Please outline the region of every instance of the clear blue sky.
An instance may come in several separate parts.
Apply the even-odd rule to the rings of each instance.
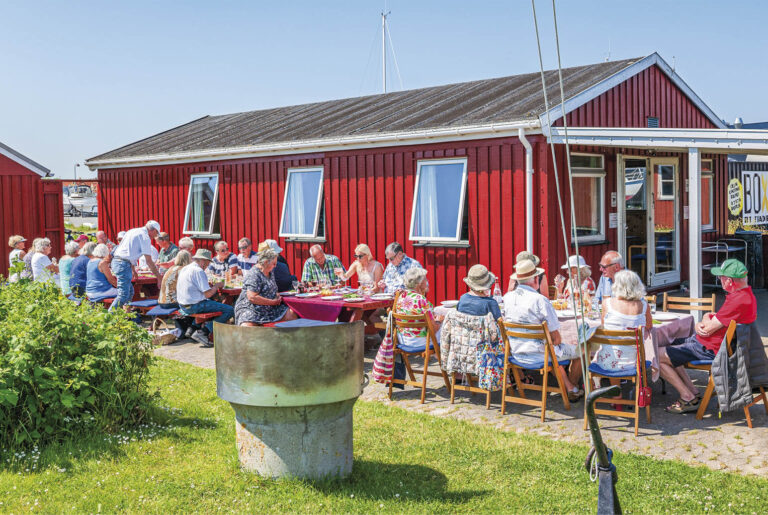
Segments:
[[[207,114],[221,114],[376,93],[381,89],[379,16],[385,0],[267,1],[70,1],[0,0],[0,141],[52,169],[58,177],[72,177],[74,163]],[[741,115],[746,122],[768,120],[765,92],[768,79],[765,54],[768,49],[768,3],[761,1],[678,1],[559,0],[558,13],[563,66],[602,62],[609,54],[613,60],[659,52],[678,72],[718,115],[729,121]],[[538,71],[538,63],[530,0],[387,0],[390,28],[404,89]],[[550,1],[537,1],[547,69],[556,65]],[[394,66],[389,67],[389,90],[401,89]]]

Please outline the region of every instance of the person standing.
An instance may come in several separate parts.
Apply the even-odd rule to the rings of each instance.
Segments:
[[[132,280],[136,274],[135,263],[144,255],[148,267],[156,277],[158,286],[161,286],[162,278],[152,258],[152,250],[151,239],[156,237],[159,233],[161,228],[157,221],[151,220],[142,227],[132,229],[126,232],[124,237],[115,250],[111,264],[111,270],[117,281],[118,294],[109,310],[126,305],[133,299],[134,291]]]
[[[12,249],[9,256],[9,264],[11,268],[18,262],[24,262],[25,252],[25,242],[27,241],[23,236],[17,235],[9,237],[9,245]],[[16,282],[19,278],[18,274],[15,273],[10,276],[9,280],[12,282]]]

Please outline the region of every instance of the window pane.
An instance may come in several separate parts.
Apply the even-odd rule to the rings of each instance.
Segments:
[[[602,232],[601,208],[602,198],[602,185],[603,179],[600,177],[587,177],[574,175],[573,180],[574,197],[580,200],[575,202],[576,236],[599,236]]]
[[[192,176],[190,184],[190,191],[188,211],[188,217],[185,224],[187,232],[209,232],[211,225],[211,219],[215,212],[214,202],[218,181],[218,176]]]
[[[464,177],[464,162],[443,164],[422,164],[419,169],[419,182],[417,186],[417,198],[415,206],[412,238],[458,238],[457,229],[463,206],[461,197]]]
[[[701,162],[702,172],[712,172],[712,161],[710,160],[702,160]]]
[[[674,195],[674,181],[662,181],[662,196],[667,197],[675,196]]]
[[[713,175],[702,175],[701,200],[701,220],[702,226],[707,226],[712,227],[713,222],[712,219],[712,208],[713,192],[712,188],[713,180]]]
[[[571,155],[571,167],[586,168],[591,168],[602,169],[602,156],[576,155]]]
[[[625,168],[625,197],[627,210],[644,210],[646,207],[646,175],[647,171],[645,165],[632,168]]]
[[[315,218],[317,214],[317,206],[323,174],[323,170],[310,170],[306,171],[294,171],[289,173],[286,198],[281,233],[285,234],[315,236]]]

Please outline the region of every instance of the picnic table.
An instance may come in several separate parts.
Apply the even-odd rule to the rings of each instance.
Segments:
[[[365,295],[362,302],[349,302],[343,299],[327,301],[320,296],[311,297],[283,296],[283,302],[288,306],[300,317],[315,320],[352,322],[363,319],[369,326],[367,319],[376,309],[385,309],[391,306],[393,299],[374,299]]]
[[[690,337],[694,332],[694,319],[692,315],[685,313],[678,313],[658,311],[654,316],[654,321],[660,322],[653,325],[650,334],[646,334],[644,344],[646,360],[651,361],[652,373],[652,381],[658,380],[659,374],[659,365],[658,360],[659,348],[669,346],[675,339]],[[557,312],[560,323],[560,335],[563,343],[578,344],[578,335],[577,324],[573,317],[567,310]],[[599,318],[592,319],[587,317],[586,322],[589,327],[598,327],[602,324]],[[664,320],[660,320],[655,317],[664,318]]]
[[[157,298],[160,289],[157,286],[157,278],[153,275],[140,274],[132,279],[132,281],[134,288],[134,295],[132,300],[135,301],[143,300],[149,298]]]

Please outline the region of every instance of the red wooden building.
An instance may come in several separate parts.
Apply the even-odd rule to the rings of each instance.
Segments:
[[[317,241],[349,265],[355,245],[364,241],[381,261],[386,244],[397,239],[428,270],[433,301],[458,297],[466,288],[461,280],[471,265],[482,262],[504,280],[513,272],[514,256],[528,247],[539,255],[552,278],[573,248],[573,237],[578,238],[582,254],[599,276],[596,264],[604,251],[618,248],[652,287],[668,287],[687,278],[687,205],[688,153],[604,146],[571,146],[576,222],[575,236],[571,236],[569,189],[564,145],[556,144],[554,162],[546,135],[563,123],[556,71],[545,72],[550,108],[546,112],[539,73],[529,74],[364,97],[203,118],[90,159],[86,164],[99,172],[99,222],[113,240],[117,232],[156,218],[175,240],[189,234],[207,248],[221,237],[234,246],[240,237],[278,239],[293,270],[300,270],[310,245]],[[563,69],[566,112],[568,127],[722,129],[721,120],[656,53],[646,57]],[[728,181],[724,155],[702,155],[701,211],[705,237],[726,232],[726,200],[712,195]],[[564,248],[556,191],[556,177],[560,182],[571,249]]]
[[[49,170],[0,142],[0,238],[6,250],[0,254],[0,275],[7,276],[10,248],[6,246],[11,235],[19,234],[28,239],[27,248],[30,248],[32,240],[37,237],[46,237],[51,240],[55,255],[59,256],[63,254],[64,236],[64,224],[62,202],[62,186],[59,180],[46,179],[52,174]]]

